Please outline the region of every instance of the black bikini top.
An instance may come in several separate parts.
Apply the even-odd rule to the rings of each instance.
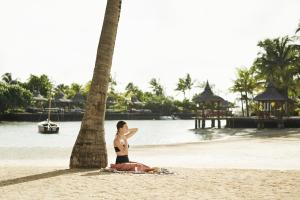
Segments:
[[[116,152],[120,152],[120,149],[118,147],[114,147],[115,151]],[[128,143],[128,147],[129,149],[129,145]],[[126,146],[124,145],[123,145],[124,147]]]

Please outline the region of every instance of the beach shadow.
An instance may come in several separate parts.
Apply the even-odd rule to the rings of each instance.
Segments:
[[[291,136],[295,138],[299,138],[300,140],[300,129],[258,129],[254,132],[249,134],[250,137],[261,138],[290,138]]]
[[[99,172],[92,172],[81,175],[82,176],[98,176],[102,174],[98,171]]]
[[[97,171],[91,172],[80,175],[83,176],[93,176],[106,175],[110,175],[114,173],[108,172],[100,172],[99,170]]]
[[[208,140],[217,138],[218,137],[212,135],[219,135],[238,136],[242,136],[254,138],[289,138],[291,137],[300,139],[300,129],[298,128],[287,128],[283,129],[271,128],[260,129],[254,128],[229,128],[219,129],[213,128],[211,129],[189,129],[192,131],[196,134],[197,134],[201,135],[203,140]]]
[[[57,170],[49,172],[38,174],[27,176],[11,179],[0,181],[0,187],[4,187],[7,186],[12,185],[29,182],[38,180],[43,179],[59,176],[67,174],[80,172],[84,170],[74,169],[64,169],[62,170]]]
[[[292,136],[295,136],[295,138],[299,138],[300,140],[299,130],[297,131],[289,130],[285,130],[283,131],[279,129],[280,130],[272,129],[268,129],[266,130],[259,130],[256,132],[248,135],[252,136],[250,137],[261,138],[288,138]]]
[[[240,130],[238,129],[224,128],[220,129],[216,128],[206,128],[204,129],[190,129],[190,131],[199,136],[203,140],[210,140],[219,139],[225,136],[233,136],[239,133]],[[247,132],[246,134],[248,134]]]

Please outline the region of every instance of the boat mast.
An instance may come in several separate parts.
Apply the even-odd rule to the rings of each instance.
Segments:
[[[51,96],[49,99],[48,113],[48,120],[50,123],[50,114],[51,110],[50,112],[51,108]]]

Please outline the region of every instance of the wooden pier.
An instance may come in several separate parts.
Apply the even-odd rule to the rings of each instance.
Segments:
[[[231,117],[210,117],[206,118],[200,117],[195,117],[195,129],[199,129],[202,128],[202,129],[206,128],[206,121],[211,121],[211,128],[212,128],[216,127],[216,123],[217,124],[217,128],[221,129],[221,120],[226,120],[226,127],[228,123],[231,123],[227,120]]]

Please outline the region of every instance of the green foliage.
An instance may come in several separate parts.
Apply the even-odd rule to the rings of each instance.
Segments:
[[[51,81],[50,81],[47,75],[36,76],[31,74],[29,78],[27,83],[26,84],[26,88],[32,92],[33,93],[37,91],[39,91],[42,96],[47,97],[51,94],[51,89],[52,91],[53,85]]]
[[[298,71],[300,60],[300,50],[299,45],[295,45],[293,39],[287,36],[286,37],[271,39],[267,39],[258,43],[258,45],[262,50],[259,55],[254,64],[258,72],[258,76],[266,81],[266,82],[273,83],[274,86],[280,90],[282,94],[287,95],[291,92],[295,91],[295,76],[300,73]]]
[[[12,74],[10,73],[6,73],[2,75],[2,81],[8,84],[16,84],[19,82],[17,80],[13,79],[12,78]]]
[[[143,101],[144,99],[144,95],[143,91],[138,88],[139,87],[135,85],[131,82],[129,83],[128,84],[125,89],[125,96],[130,98],[132,97],[136,97],[139,101]]]
[[[25,108],[31,104],[32,100],[32,95],[30,91],[18,85],[12,85],[0,83],[0,113],[8,112],[11,110],[15,110],[21,108]]]
[[[82,93],[85,98],[86,98],[90,90],[91,86],[91,81],[89,81],[84,85],[83,89],[83,93]]]
[[[151,95],[148,93],[145,104],[144,108],[146,109],[150,109],[151,111],[155,113],[159,113],[165,115],[170,115],[175,112],[177,112],[179,111],[176,107],[172,98],[163,96]]]
[[[83,92],[83,88],[82,85],[76,83],[72,83],[70,87],[69,91],[67,95],[68,98],[73,98],[77,93],[81,93]]]
[[[256,88],[258,88],[259,83],[255,76],[255,72],[254,68],[246,69],[248,68],[238,68],[237,71],[237,78],[238,79],[234,80],[234,84],[232,88],[229,89],[233,92],[239,93],[241,96],[241,101],[243,105],[243,100],[247,101],[246,102],[246,112],[248,117],[249,115],[249,96],[250,94],[253,98],[253,94]],[[242,110],[243,114],[244,116],[244,110]]]
[[[193,83],[189,73],[188,73],[185,78],[179,78],[179,83],[178,81],[177,88],[174,90],[183,92],[184,98],[185,100],[186,96],[186,90],[191,90],[192,88]]]
[[[195,111],[196,109],[196,105],[195,103],[188,100],[189,99],[184,99],[183,101],[175,100],[174,103],[175,106],[179,112],[186,113],[190,113]]]
[[[254,94],[253,93],[254,91],[257,87],[259,83],[255,76],[253,68],[248,69],[246,68],[237,68],[237,77],[235,81],[234,79],[234,84],[232,88],[229,89],[233,92],[244,93]]]
[[[150,80],[150,87],[151,87],[154,94],[158,96],[162,96],[164,95],[164,91],[162,86],[157,79],[154,78]]]
[[[130,106],[130,99],[126,98],[124,94],[120,93],[116,93],[110,92],[109,94],[108,92],[107,104],[107,108],[112,109],[115,111],[120,111],[118,112],[125,111],[125,112],[127,111],[129,106]]]
[[[54,89],[54,96],[56,96],[60,94],[61,93],[63,93],[68,96],[70,89],[71,88],[67,85],[63,84],[61,84],[57,85]]]

